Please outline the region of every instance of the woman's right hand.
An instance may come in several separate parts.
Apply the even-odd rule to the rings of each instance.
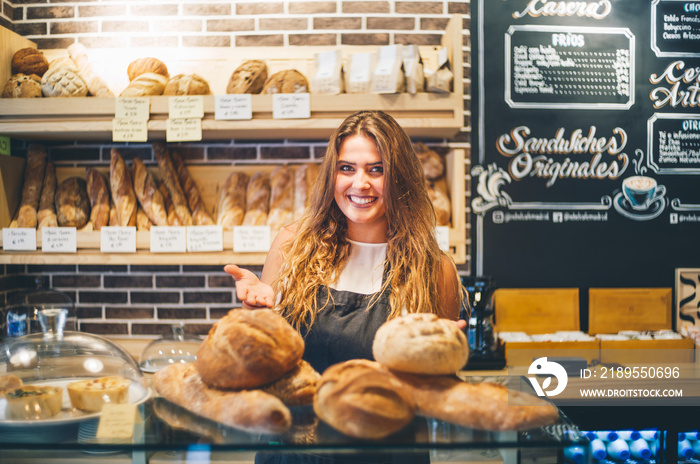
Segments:
[[[238,300],[242,302],[244,307],[251,309],[266,308],[272,308],[274,301],[274,293],[272,287],[260,281],[254,273],[248,270],[232,264],[224,266],[224,271],[232,276],[235,281],[236,293]]]

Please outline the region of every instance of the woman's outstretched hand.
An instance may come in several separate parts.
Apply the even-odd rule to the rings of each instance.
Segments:
[[[244,306],[252,309],[265,307],[272,308],[274,301],[274,293],[272,287],[260,281],[255,274],[248,270],[232,264],[224,266],[224,271],[232,276],[235,281],[236,293],[238,300],[242,302]]]

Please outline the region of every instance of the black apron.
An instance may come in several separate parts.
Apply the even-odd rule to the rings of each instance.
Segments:
[[[368,311],[368,306],[374,296],[330,289],[332,298],[331,303],[318,314],[309,332],[301,331],[305,342],[304,359],[320,373],[333,364],[353,359],[365,359],[374,360],[372,353],[372,344],[377,330],[388,318],[390,311],[388,288]],[[312,453],[265,453],[256,454],[255,464],[426,464],[430,463],[428,452],[401,453],[393,452],[316,454]],[[327,291],[324,287],[317,296],[317,302],[321,305],[326,302]],[[320,423],[319,427],[326,426]]]

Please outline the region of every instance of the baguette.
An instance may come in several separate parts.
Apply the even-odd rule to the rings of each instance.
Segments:
[[[180,225],[187,226],[195,225],[183,190],[179,182],[177,172],[173,164],[169,151],[164,143],[153,143],[154,154],[157,160],[163,182],[169,193]]]
[[[86,49],[81,43],[75,43],[68,46],[67,51],[70,57],[77,67],[80,76],[86,84],[90,95],[97,97],[114,97],[114,95],[106,83],[100,76],[96,74],[92,66],[89,62]]]
[[[197,185],[191,176],[188,169],[179,153],[172,151],[171,156],[172,163],[176,172],[183,191],[187,199],[189,208],[192,214],[193,221],[195,225],[214,225],[215,223],[211,215],[207,210],[201,196]]]
[[[147,217],[150,223],[160,226],[164,226],[168,225],[167,211],[163,197],[153,177],[140,158],[135,158],[132,163],[134,190],[143,212]]]
[[[221,192],[218,207],[218,211],[217,224],[222,226],[224,230],[232,230],[234,226],[242,225],[245,214],[246,194],[246,189],[249,178],[245,173],[239,172],[233,172],[228,177]]]
[[[52,162],[48,161],[46,165],[40,199],[39,208],[37,215],[38,228],[49,227],[57,227],[58,225],[54,201],[57,181],[56,179],[55,168]]]
[[[318,164],[305,164],[297,167],[295,174],[295,188],[293,212],[293,218],[295,221],[301,218],[305,211],[308,205],[310,196],[309,194],[318,174]]]
[[[106,181],[102,175],[94,168],[87,168],[86,173],[87,191],[91,206],[90,220],[94,230],[100,230],[101,228],[109,225],[110,213],[110,195]]]
[[[246,211],[242,225],[266,225],[269,208],[270,190],[270,182],[268,174],[261,172],[257,172],[250,177],[246,192]]]
[[[118,226],[136,226],[136,216],[137,204],[130,173],[124,161],[119,152],[116,148],[112,148],[111,152],[110,175],[110,185],[112,197],[115,204]]]
[[[258,390],[227,391],[210,388],[203,382],[192,363],[177,363],[168,366],[156,372],[153,377],[153,384],[157,392],[169,401],[196,414],[227,426],[253,433],[265,433],[274,434],[283,433],[291,427],[291,414],[288,408],[276,397]]]
[[[148,216],[140,204],[137,208],[136,219],[136,227],[138,231],[147,231],[151,229],[152,224]]]
[[[454,376],[442,376],[411,374],[393,371],[394,375],[409,388],[416,404],[418,414],[466,427],[488,431],[526,430],[552,424],[558,421],[559,415],[557,408],[548,402],[523,392],[509,390],[504,386],[487,382],[475,384],[467,383]]]
[[[290,224],[293,220],[294,192],[294,173],[293,169],[287,166],[278,166],[270,175],[270,201],[267,222],[272,231],[279,231],[285,226]]]
[[[17,222],[17,227],[22,228],[36,228],[38,223],[37,220],[37,210],[39,205],[47,155],[45,148],[37,144],[30,144],[27,151],[26,164],[24,175],[24,180],[18,213]]]
[[[160,183],[158,187],[160,192],[164,199],[165,209],[166,207],[167,215],[168,225],[173,226],[180,226],[179,218],[177,216],[172,200],[168,191],[164,184]]]

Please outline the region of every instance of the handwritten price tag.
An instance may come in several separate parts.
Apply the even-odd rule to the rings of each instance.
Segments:
[[[215,96],[215,120],[248,120],[252,119],[252,95],[248,94],[237,94],[235,95],[219,95]]]
[[[310,93],[293,93],[291,94],[273,94],[273,119],[306,119],[310,118]]]
[[[184,141],[202,141],[202,123],[201,119],[194,118],[192,119],[168,119],[166,122],[166,140],[169,142]]]
[[[36,251],[37,247],[36,242],[36,229],[32,228],[3,228],[3,249],[6,251]]]
[[[137,409],[135,404],[121,404],[105,403],[103,407],[96,434],[96,439],[129,439],[133,437],[137,414]]]
[[[101,235],[101,239],[100,248],[102,253],[136,253],[136,227],[103,227],[100,229]]]
[[[269,251],[271,240],[270,226],[235,226],[233,229],[233,250],[236,252],[265,252]]]
[[[187,240],[186,242],[187,232],[186,227],[164,226],[152,226],[150,230],[150,251],[154,253],[172,252],[183,253],[187,251]]]
[[[146,142],[148,139],[148,120],[132,119],[120,119],[114,118],[112,126],[112,140],[115,142]]]
[[[131,98],[123,97],[117,97],[115,104],[115,118],[119,119],[148,120],[150,115],[150,99],[141,97],[135,97]]]
[[[45,227],[41,229],[42,245],[42,251],[46,253],[56,252],[65,253],[77,253],[77,233],[75,227]]]
[[[223,228],[220,226],[187,226],[187,252],[200,252],[223,251]]]
[[[169,118],[172,119],[195,118],[201,118],[204,116],[203,105],[203,98],[200,94],[199,96],[183,96],[171,97],[168,99],[169,107]]]

